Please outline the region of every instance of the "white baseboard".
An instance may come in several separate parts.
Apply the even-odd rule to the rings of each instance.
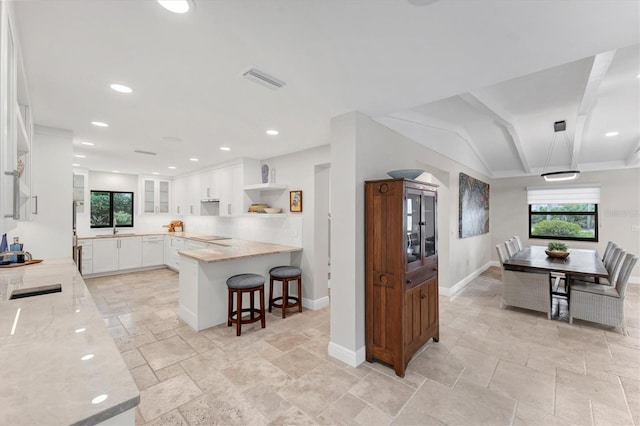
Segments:
[[[358,351],[353,351],[343,347],[333,342],[329,342],[328,347],[328,351],[329,355],[353,367],[356,367],[365,361],[366,355],[366,351],[364,346],[357,350]]]
[[[447,288],[439,287],[439,294],[443,296],[451,297],[458,293],[472,281],[489,268],[493,266],[499,266],[498,261],[490,261],[451,287]]]
[[[140,272],[153,270],[160,269],[170,269],[178,272],[178,271],[166,265],[159,265],[155,266],[151,266],[122,270],[113,271],[98,273],[82,274],[83,278],[94,278],[110,276],[123,274],[135,272]]]
[[[314,300],[305,298],[303,298],[303,307],[312,310],[317,310],[325,307],[330,305],[329,304],[330,300],[328,296],[326,296],[319,299]]]

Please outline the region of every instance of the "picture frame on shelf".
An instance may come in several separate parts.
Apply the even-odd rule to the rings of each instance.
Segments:
[[[295,191],[290,191],[290,212],[302,212],[302,190],[293,190]]]

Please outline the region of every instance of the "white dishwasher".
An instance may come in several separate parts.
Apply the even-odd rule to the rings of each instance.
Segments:
[[[164,236],[143,236],[142,243],[142,265],[143,267],[164,265]]]

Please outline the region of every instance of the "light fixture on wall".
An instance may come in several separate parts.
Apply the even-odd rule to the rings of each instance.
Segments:
[[[564,121],[558,121],[554,123],[554,132],[545,163],[541,176],[548,182],[573,180],[576,179],[580,176],[580,172],[577,168],[575,164],[571,145],[566,132],[566,122]],[[550,164],[553,153],[554,145],[556,144],[557,134],[563,132],[565,143],[569,153],[570,165],[571,170],[564,170],[552,172],[546,172]]]

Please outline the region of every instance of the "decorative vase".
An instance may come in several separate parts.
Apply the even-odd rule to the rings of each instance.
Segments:
[[[268,182],[269,174],[269,167],[267,164],[263,164],[261,168],[262,179],[262,183],[266,183],[265,184]]]
[[[275,168],[272,168],[270,172],[270,178],[269,182],[271,183],[275,183],[276,181],[276,172]]]

